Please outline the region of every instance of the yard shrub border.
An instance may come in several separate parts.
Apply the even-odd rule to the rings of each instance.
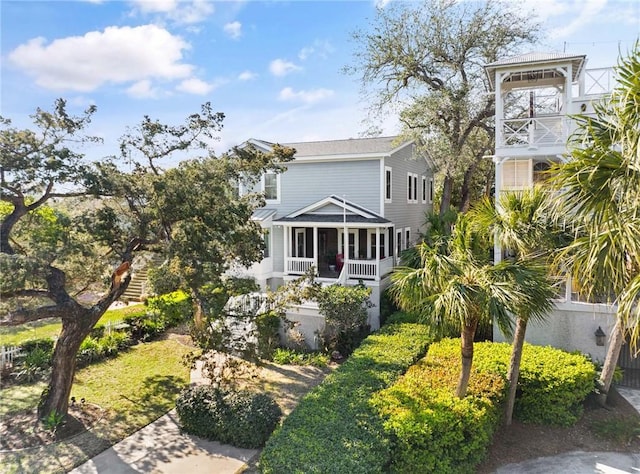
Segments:
[[[326,378],[324,382],[304,397],[297,407],[268,441],[260,459],[260,468],[262,473],[336,473],[363,474],[385,472],[390,460],[390,445],[385,435],[381,420],[370,403],[373,394],[389,386],[425,353],[431,339],[431,332],[426,326],[419,324],[396,324],[386,326],[366,338],[359,348],[354,351],[347,361]]]

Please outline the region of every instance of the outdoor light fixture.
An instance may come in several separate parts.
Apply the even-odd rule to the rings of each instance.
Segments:
[[[605,344],[606,335],[599,325],[599,328],[595,331],[596,345],[599,346],[604,346]]]

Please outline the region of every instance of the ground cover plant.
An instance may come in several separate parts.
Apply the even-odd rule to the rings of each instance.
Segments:
[[[418,324],[396,324],[383,327],[379,332],[369,335],[347,361],[326,378],[324,382],[305,397],[269,440],[260,458],[260,470],[265,473],[298,472],[312,473],[329,472],[370,473],[383,471],[390,458],[389,445],[384,435],[382,421],[375,413],[369,402],[373,394],[389,386],[417,360],[424,354],[431,339],[430,331],[426,326]]]

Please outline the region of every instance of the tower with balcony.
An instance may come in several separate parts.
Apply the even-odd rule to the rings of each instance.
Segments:
[[[611,68],[586,69],[587,59],[585,55],[558,53],[530,53],[487,64],[485,68],[490,89],[495,95],[495,151],[493,157],[495,168],[495,187],[496,199],[502,192],[522,190],[543,183],[545,173],[551,165],[567,159],[567,140],[576,128],[571,116],[575,114],[588,114],[593,112],[593,103],[609,93],[612,87],[613,76]],[[562,287],[554,311],[544,326],[529,328],[526,339],[536,344],[551,345],[569,350],[578,350],[590,353],[596,360],[604,357],[604,347],[596,346],[594,332],[598,327],[606,328],[613,325],[612,307],[582,300],[578,286],[570,278]],[[504,258],[504,250],[496,243],[495,254],[496,262]],[[494,337],[499,340],[502,336],[494,330]]]

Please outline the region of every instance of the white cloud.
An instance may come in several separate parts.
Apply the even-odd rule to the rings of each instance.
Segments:
[[[307,46],[301,49],[298,55],[299,59],[304,60],[308,59],[311,55],[316,55],[322,58],[322,59],[326,59],[329,55],[335,51],[335,50],[328,40],[315,40],[311,46]]]
[[[374,0],[374,4],[376,8],[384,8],[387,4],[391,2],[391,0]]]
[[[191,94],[198,95],[205,95],[213,90],[218,85],[212,83],[208,83],[199,79],[195,78],[190,78],[182,81],[176,88],[180,91]]]
[[[275,76],[281,77],[286,75],[292,72],[301,70],[302,68],[298,66],[291,62],[281,59],[276,59],[270,62],[269,68],[270,72]]]
[[[237,21],[233,21],[235,22],[228,23],[224,25],[223,29],[225,33],[229,35],[232,39],[238,39],[242,34],[242,24]]]
[[[214,12],[214,6],[212,1],[208,0],[129,0],[134,7],[134,12],[139,12],[142,14],[159,14],[166,15],[168,19],[181,24],[191,24],[203,21]]]
[[[290,87],[286,87],[279,92],[279,99],[285,101],[299,101],[308,104],[316,103],[326,99],[334,95],[334,91],[332,90],[323,88],[305,91],[306,90],[295,91]]]
[[[193,66],[182,62],[183,50],[189,49],[190,45],[182,39],[155,25],[145,25],[136,27],[108,27],[103,32],[97,31],[90,32],[82,36],[76,36],[59,39],[47,44],[45,39],[41,37],[32,39],[9,53],[10,62],[35,78],[36,83],[45,88],[60,91],[66,90],[88,92],[108,83],[119,84],[150,79],[162,79],[169,80],[187,78],[192,74]]]
[[[244,71],[238,76],[238,80],[243,81],[248,81],[254,79],[258,77],[258,74],[247,70],[248,71]]]
[[[568,37],[577,31],[583,28],[599,18],[607,3],[607,0],[584,0],[586,1],[575,2],[571,10],[576,14],[569,23],[563,26],[555,28],[550,32],[550,37],[555,39]]]
[[[147,79],[145,79],[135,83],[129,87],[126,91],[129,96],[140,99],[149,98],[156,98],[159,93],[158,89],[153,87],[151,81]]]

